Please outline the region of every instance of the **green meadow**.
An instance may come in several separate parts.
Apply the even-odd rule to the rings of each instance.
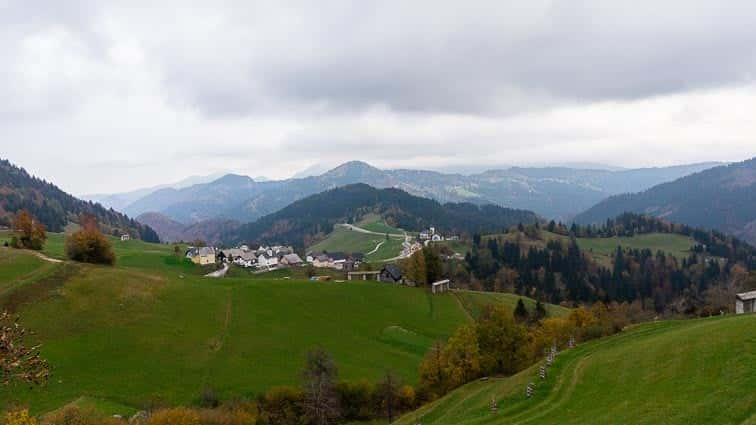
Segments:
[[[370,262],[380,262],[398,256],[402,250],[403,237],[391,236],[387,239],[384,235],[380,235],[365,233],[343,227],[336,227],[332,233],[324,240],[308,248],[308,252],[315,252],[320,251],[353,253],[357,252],[366,254],[366,260]],[[379,243],[383,244],[373,253],[371,253]]]
[[[299,385],[306,352],[320,344],[336,359],[341,377],[347,380],[377,380],[389,369],[407,383],[416,383],[418,363],[433,341],[447,338],[460,325],[472,320],[458,294],[431,295],[427,290],[370,282],[309,282],[296,273],[251,276],[243,271],[221,280],[201,277],[205,270],[173,255],[173,246],[113,240],[118,262],[114,267],[48,262],[29,252],[0,247],[0,305],[10,305],[26,327],[35,332],[29,343],[42,342],[42,354],[52,365],[52,377],[45,387],[31,389],[21,385],[1,389],[0,408],[16,405],[28,405],[35,414],[48,412],[70,403],[102,405],[120,414],[154,405],[182,405],[194,403],[205,389],[212,389],[222,398],[253,395],[279,385]],[[63,235],[51,235],[50,239],[62,247]],[[55,243],[44,252],[55,256]],[[484,302],[505,302],[496,298]]]
[[[496,378],[471,383],[456,390],[441,399],[403,417],[397,424],[410,425],[421,423],[425,425],[518,424],[603,424],[611,423],[636,424],[752,424],[756,419],[756,319],[756,314],[681,321],[668,321],[638,325],[615,336],[590,342],[558,355],[545,380],[538,376],[539,364],[510,378]],[[526,398],[526,386],[530,382],[537,384],[533,398]],[[492,399],[499,409],[491,412]]]

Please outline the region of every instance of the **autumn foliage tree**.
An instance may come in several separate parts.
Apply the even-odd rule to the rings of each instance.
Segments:
[[[99,264],[113,265],[116,258],[109,240],[101,232],[93,215],[82,218],[82,228],[68,237],[65,245],[66,255],[72,260],[80,262]]]
[[[41,250],[47,238],[45,226],[34,218],[27,210],[20,210],[13,219],[13,230],[14,234],[11,245],[17,248]]]

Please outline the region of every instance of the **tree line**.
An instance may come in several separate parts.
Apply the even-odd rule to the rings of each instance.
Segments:
[[[681,314],[709,314],[713,312],[730,311],[736,290],[749,289],[756,285],[750,272],[756,269],[756,250],[743,242],[715,231],[705,231],[644,216],[626,214],[606,223],[603,227],[574,225],[570,228],[553,222],[542,228],[538,225],[522,226],[505,236],[493,237],[473,236],[472,249],[466,254],[464,264],[447,267],[446,272],[461,281],[485,290],[514,292],[552,303],[592,303],[596,301],[626,303],[640,302],[644,308],[660,313]],[[611,256],[611,265],[598,263],[590,253],[581,249],[576,238],[631,236],[650,232],[672,233],[690,236],[697,242],[687,257],[681,259],[669,253],[647,249],[617,248]],[[542,229],[565,237],[559,238],[543,238]]]

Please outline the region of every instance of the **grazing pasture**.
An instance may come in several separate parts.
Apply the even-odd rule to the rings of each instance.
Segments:
[[[441,399],[405,416],[398,421],[398,425],[412,425],[418,422],[427,425],[510,424],[604,424],[608,423],[685,424],[751,424],[756,418],[756,354],[756,314],[680,321],[667,321],[638,325],[618,335],[590,342],[558,355],[545,380],[538,376],[539,364],[512,377],[473,382],[454,391]],[[526,398],[525,389],[530,381],[536,384],[534,397]],[[492,399],[497,403],[498,411],[494,413],[490,409]]]

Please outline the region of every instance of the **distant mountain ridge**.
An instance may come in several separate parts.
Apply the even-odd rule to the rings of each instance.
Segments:
[[[24,169],[16,166],[5,160],[0,160],[0,222],[10,226],[13,214],[22,209],[26,209],[37,219],[45,225],[48,231],[57,232],[62,232],[69,223],[76,223],[82,214],[91,215],[97,218],[98,222],[104,231],[113,234],[121,234],[126,233],[134,238],[138,238],[151,242],[159,242],[159,237],[153,229],[112,209],[107,209],[99,204],[78,199],[63,191],[53,184],[31,175]]]
[[[321,175],[286,180],[261,182],[241,176],[224,177],[215,181],[182,189],[162,189],[145,196],[124,208],[125,212],[135,216],[148,212],[158,212],[185,224],[211,219],[220,219],[250,222],[280,209],[299,199],[330,189],[351,184],[362,183],[379,188],[398,188],[415,195],[431,198],[443,202],[469,202],[481,205],[490,203],[513,208],[529,210],[548,218],[567,219],[614,194],[637,191],[711,167],[715,163],[706,163],[672,167],[614,171],[604,170],[586,170],[554,167],[544,168],[513,168],[489,171],[475,175],[447,174],[431,171],[399,169],[395,170],[381,170],[363,162],[353,161],[341,165]]]
[[[247,242],[291,244],[300,247],[309,246],[332,231],[335,224],[357,222],[365,215],[379,214],[386,222],[409,231],[419,231],[432,226],[447,234],[500,232],[520,223],[529,224],[538,221],[537,215],[529,211],[511,209],[489,204],[482,206],[470,203],[447,203],[443,205],[436,201],[412,195],[402,190],[394,188],[378,189],[365,184],[354,184],[333,189],[301,199],[282,209],[224,234],[221,239],[228,244]]]
[[[714,229],[739,237],[756,246],[756,158],[742,162],[713,168],[684,177],[671,182],[658,185],[643,192],[614,196],[601,202],[577,216],[574,221],[583,224],[599,223],[625,212],[642,213],[693,226]]]
[[[83,199],[99,203],[107,208],[112,208],[117,210],[121,210],[132,203],[161,189],[169,188],[180,189],[199,184],[209,183],[225,175],[227,173],[215,173],[204,176],[191,176],[172,184],[166,184],[115,194],[90,194],[81,196]]]

